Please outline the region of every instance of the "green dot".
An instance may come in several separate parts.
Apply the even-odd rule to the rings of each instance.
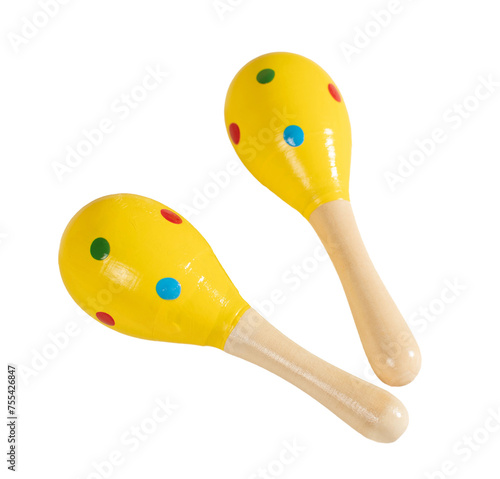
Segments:
[[[110,246],[108,241],[101,237],[95,239],[92,243],[90,249],[91,254],[94,259],[99,260],[103,260],[107,258],[110,252]]]
[[[270,69],[262,69],[257,75],[257,81],[262,84],[265,84],[271,82],[274,78],[275,74],[274,70]]]

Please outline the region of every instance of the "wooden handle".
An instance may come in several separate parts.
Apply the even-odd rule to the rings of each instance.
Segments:
[[[376,375],[385,383],[392,386],[402,386],[412,381],[420,371],[421,358],[418,346],[409,328],[378,275],[368,255],[359,233],[349,201],[338,200],[321,205],[311,214],[309,221],[319,236],[333,262],[342,283],[346,295],[367,357]]]
[[[252,308],[245,312],[225,343],[224,351],[258,365],[272,372],[298,387],[318,401],[361,434],[375,441],[388,443],[397,440],[405,430],[408,423],[408,414],[402,403],[389,393],[373,385],[351,375],[333,366],[305,350],[289,339],[272,326]]]

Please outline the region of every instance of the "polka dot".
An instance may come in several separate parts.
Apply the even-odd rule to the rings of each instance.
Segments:
[[[274,79],[275,75],[275,71],[271,69],[262,69],[257,75],[257,81],[262,84],[266,84],[270,82]]]
[[[232,140],[234,144],[238,144],[240,140],[240,131],[239,126],[235,123],[231,123],[229,126],[229,133]]]
[[[167,300],[173,300],[179,297],[181,292],[181,286],[179,282],[173,278],[167,277],[159,280],[156,286],[156,291],[160,298]]]
[[[110,326],[114,326],[115,324],[115,322],[112,316],[107,313],[103,312],[97,312],[96,315],[97,319],[101,322],[105,324]]]
[[[294,147],[298,147],[303,143],[304,139],[304,133],[302,129],[298,126],[294,125],[289,125],[284,131],[284,139],[290,146]]]
[[[329,83],[328,86],[328,88],[329,92],[334,99],[338,102],[341,102],[341,98],[340,94],[338,90],[333,83]]]
[[[101,237],[95,239],[92,243],[90,249],[91,255],[94,259],[99,260],[103,260],[107,258],[110,252],[110,246],[108,241]]]
[[[177,224],[181,224],[182,222],[182,218],[172,211],[171,211],[167,209],[162,209],[161,212],[162,216],[167,220],[172,223]]]

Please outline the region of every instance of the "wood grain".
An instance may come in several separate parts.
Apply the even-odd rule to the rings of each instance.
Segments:
[[[419,372],[421,364],[421,355],[417,344],[410,330],[375,269],[369,257],[360,235],[349,201],[338,200],[321,205],[311,214],[309,221],[319,236],[333,262],[341,281],[367,357],[376,375],[385,383],[392,386],[402,386],[412,381]]]
[[[271,325],[255,310],[249,309],[244,314],[226,341],[224,349],[228,353],[263,367],[293,384],[314,398],[361,434],[375,441],[386,443],[396,441],[406,429],[408,422],[408,414],[402,403],[388,392],[341,370],[310,353],[289,339]]]

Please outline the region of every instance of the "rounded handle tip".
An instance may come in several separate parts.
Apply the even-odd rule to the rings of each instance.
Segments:
[[[372,368],[379,379],[389,386],[396,387],[404,386],[412,382],[419,373],[421,366],[421,356],[420,351],[416,343],[412,347],[399,350],[397,355],[389,355],[383,354],[376,361],[372,361]]]
[[[382,443],[391,443],[399,439],[406,430],[409,422],[409,415],[403,403],[389,392],[374,385],[353,377],[353,384],[356,384],[357,394],[361,394],[358,404],[359,408],[354,420],[349,421],[347,417],[342,419],[351,424],[356,430],[369,439]]]
[[[409,421],[409,416],[407,410],[401,402],[393,397],[393,401],[389,404],[384,412],[380,417],[380,421],[372,439],[382,443],[390,443],[394,442],[401,437],[401,436],[407,429]]]

